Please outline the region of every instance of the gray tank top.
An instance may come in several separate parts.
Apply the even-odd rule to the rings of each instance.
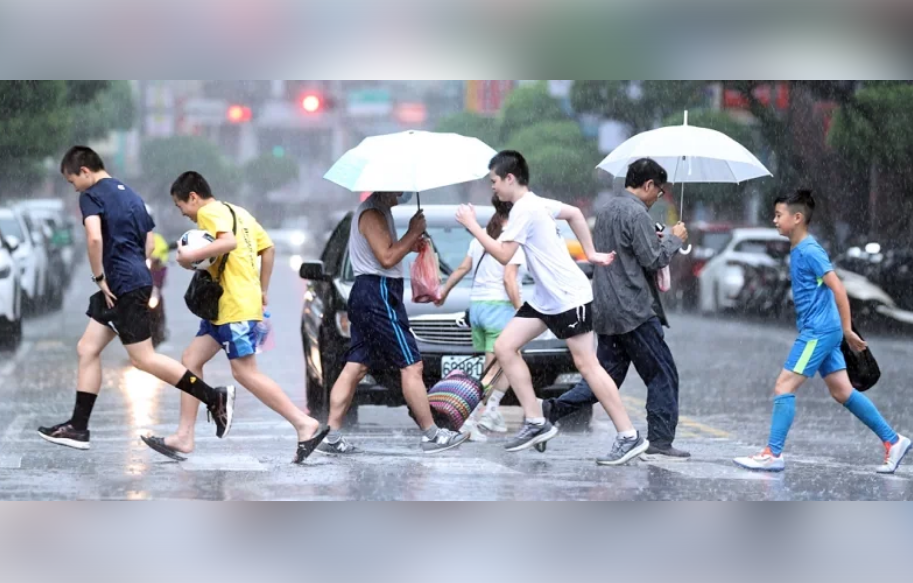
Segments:
[[[379,204],[373,195],[359,205],[353,217],[348,245],[349,257],[355,276],[366,275],[373,275],[394,278],[403,278],[404,269],[401,263],[389,269],[384,269],[374,254],[367,240],[359,229],[359,223],[361,216],[365,211],[373,209],[381,213],[385,218],[389,227],[391,238],[394,242],[398,240],[391,209],[385,205]]]

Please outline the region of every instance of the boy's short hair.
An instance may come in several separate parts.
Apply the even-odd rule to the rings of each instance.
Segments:
[[[105,170],[104,164],[101,158],[95,151],[88,147],[84,146],[74,146],[68,150],[62,159],[60,167],[61,174],[68,175],[78,175],[84,166],[93,172],[97,172]]]
[[[651,180],[658,185],[662,185],[668,183],[668,175],[665,169],[658,163],[654,160],[649,158],[641,158],[630,164],[625,179],[625,188],[639,188]]]
[[[775,206],[782,204],[787,205],[791,213],[799,213],[804,216],[806,225],[811,224],[816,204],[813,194],[811,190],[801,189],[792,194],[784,195],[779,196],[775,201]]]
[[[489,170],[493,170],[501,179],[505,179],[510,174],[514,175],[518,183],[523,186],[528,186],[530,177],[530,173],[528,164],[523,155],[516,151],[510,150],[505,150],[500,152],[490,161]]]
[[[212,199],[213,195],[209,184],[206,180],[200,173],[193,171],[188,171],[181,174],[174,182],[171,188],[171,195],[175,197],[182,202],[187,202],[191,192],[195,192],[201,199]]]

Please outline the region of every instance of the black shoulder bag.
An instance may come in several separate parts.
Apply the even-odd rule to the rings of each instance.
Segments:
[[[195,315],[205,320],[214,321],[218,320],[219,312],[219,303],[224,291],[220,283],[230,254],[230,251],[222,257],[218,272],[218,280],[213,280],[209,271],[196,270],[185,295],[185,302],[189,310]],[[230,205],[224,203],[231,213],[233,218],[232,232],[237,236],[237,217]]]

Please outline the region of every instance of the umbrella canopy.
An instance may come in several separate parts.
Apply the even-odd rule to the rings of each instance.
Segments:
[[[439,133],[412,130],[399,133],[370,137],[341,157],[326,174],[324,178],[354,192],[372,191],[403,192],[419,192],[480,179],[488,175],[488,164],[497,152],[479,140],[451,133]]]
[[[766,167],[749,151],[736,141],[722,133],[714,130],[688,125],[686,111],[684,125],[666,127],[641,133],[624,142],[608,155],[597,167],[617,177],[625,176],[631,163],[641,158],[651,158],[660,164],[669,174],[669,181],[675,183],[739,183],[752,179],[772,175]]]

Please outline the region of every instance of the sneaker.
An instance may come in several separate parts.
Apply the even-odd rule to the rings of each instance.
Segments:
[[[483,443],[488,441],[488,437],[484,434],[478,426],[473,423],[468,422],[463,425],[459,432],[469,434],[469,441],[474,442]]]
[[[233,413],[236,391],[234,386],[230,385],[224,387],[218,387],[214,388],[216,395],[215,402],[207,405],[208,418],[215,423],[217,427],[217,438],[226,438],[230,431],[233,419]]]
[[[905,456],[909,451],[911,447],[911,440],[903,436],[899,436],[899,441],[893,445],[885,443],[886,452],[884,465],[880,466],[876,471],[881,474],[893,474]]]
[[[40,436],[48,442],[81,450],[86,450],[90,449],[90,433],[88,430],[82,431],[76,430],[68,420],[67,422],[50,427],[40,427],[38,430]]]
[[[541,425],[536,425],[526,421],[513,439],[506,444],[505,449],[509,452],[518,452],[544,443],[558,435],[559,431],[554,425],[547,421]]]
[[[618,436],[609,454],[596,460],[597,465],[604,466],[614,466],[621,465],[643,454],[649,447],[649,441],[643,438],[638,432],[637,436],[633,438],[625,438]]]
[[[464,433],[459,433],[444,429],[438,429],[438,433],[433,440],[424,435],[421,440],[421,446],[424,453],[429,454],[434,454],[443,452],[457,447],[469,439],[471,435]]]
[[[364,453],[363,450],[353,445],[343,437],[337,443],[331,443],[325,440],[317,447],[315,451],[324,455],[345,456]]]
[[[671,446],[663,447],[659,447],[651,444],[640,458],[646,461],[687,461],[692,455],[688,452],[677,449]]]
[[[733,460],[735,464],[745,469],[772,472],[782,472],[785,468],[785,461],[782,455],[776,456],[771,452],[770,448],[766,448],[761,453],[750,457],[737,458]]]
[[[507,433],[507,427],[503,417],[500,411],[487,409],[482,415],[479,421],[479,426],[492,432],[497,433]]]

